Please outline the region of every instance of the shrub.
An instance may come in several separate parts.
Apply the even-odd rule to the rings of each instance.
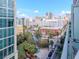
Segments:
[[[49,44],[47,39],[43,39],[39,41],[39,44],[41,48],[45,48],[48,47]]]
[[[26,41],[24,42],[18,46],[18,57],[21,58],[20,56],[22,56],[23,59],[25,56],[25,48],[27,50],[32,54],[36,53],[37,49],[36,51],[36,46],[33,44],[31,44]]]

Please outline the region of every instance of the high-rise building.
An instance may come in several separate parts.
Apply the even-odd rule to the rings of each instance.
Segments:
[[[0,59],[17,59],[17,54],[16,41],[16,37],[15,34],[16,36],[15,31],[15,0],[0,0]]]
[[[74,59],[79,49],[79,45],[78,47],[79,43],[79,26],[78,28],[79,22],[79,0],[74,0],[75,2],[75,4],[74,2],[72,6],[71,17],[71,30],[70,28],[71,32],[71,34],[70,32],[71,36],[69,48],[69,52],[70,50],[69,55],[70,53],[69,59]],[[72,54],[72,52],[73,52],[73,53]]]
[[[36,16],[34,19],[34,24],[35,26],[39,25],[40,26],[41,25],[42,17]]]
[[[63,50],[61,59],[79,59],[79,0],[74,0],[73,4],[72,5],[71,15],[71,19],[69,25],[69,29],[68,29],[65,41]],[[78,52],[78,53],[77,54],[77,52]]]
[[[78,0],[73,0],[73,4],[75,5],[76,4]]]
[[[51,12],[47,12],[45,16],[47,19],[52,19],[53,18],[53,14]]]

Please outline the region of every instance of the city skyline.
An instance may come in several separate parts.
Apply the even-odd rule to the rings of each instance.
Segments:
[[[0,0],[0,59],[79,59],[79,27],[78,29],[79,21],[79,0],[19,0]]]
[[[52,13],[57,15],[58,14],[70,13],[71,12],[71,8],[72,0],[60,0],[62,1],[54,0],[49,0],[51,1],[47,0],[46,1],[44,0],[36,0],[38,1],[34,0],[33,1],[31,0],[20,0],[22,1],[17,0],[16,3],[17,12],[17,16],[32,16],[30,17],[37,16],[42,16],[47,12],[52,12]]]

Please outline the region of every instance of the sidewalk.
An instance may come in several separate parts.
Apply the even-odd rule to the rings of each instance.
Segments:
[[[40,49],[40,52],[36,53],[35,55],[36,55],[41,59],[46,59],[48,55],[49,52],[47,48],[43,48],[45,49]]]

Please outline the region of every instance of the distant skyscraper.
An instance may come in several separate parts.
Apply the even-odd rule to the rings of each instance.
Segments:
[[[52,19],[53,15],[51,12],[47,12],[46,14],[46,18],[51,19]]]
[[[16,40],[15,37],[16,39],[15,32],[15,0],[0,0],[0,59],[17,59],[17,55],[16,44]]]

